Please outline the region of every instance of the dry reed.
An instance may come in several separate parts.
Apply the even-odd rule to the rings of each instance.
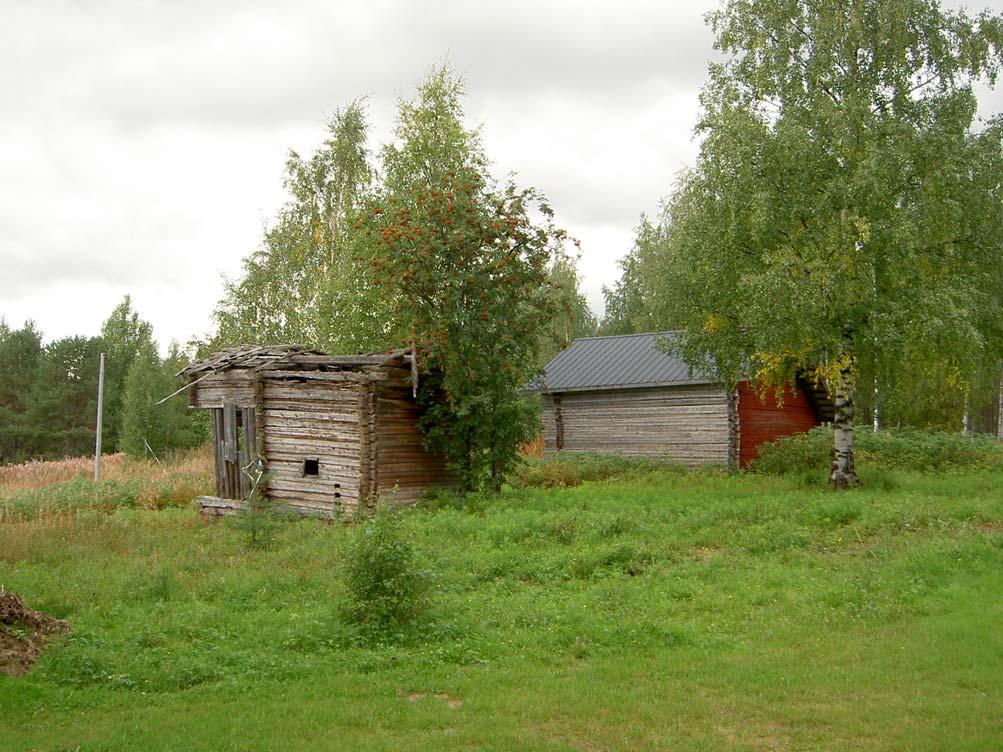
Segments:
[[[106,455],[102,458],[102,478],[106,480],[125,481],[136,480],[157,484],[173,476],[186,475],[211,477],[212,471],[211,447],[201,447],[190,451],[176,453],[161,464],[152,459],[135,460],[122,453]],[[0,466],[0,499],[24,491],[44,488],[51,485],[81,478],[92,477],[94,469],[93,457],[77,457],[54,461],[30,461],[16,465]]]

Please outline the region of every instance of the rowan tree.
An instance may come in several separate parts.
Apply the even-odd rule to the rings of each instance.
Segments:
[[[538,371],[544,337],[562,306],[553,265],[564,256],[565,232],[554,225],[552,210],[539,192],[492,180],[476,132],[463,126],[462,83],[448,68],[439,68],[426,79],[414,101],[401,103],[395,144],[386,147],[382,156],[386,180],[362,222],[358,258],[368,287],[378,291],[388,317],[381,332],[386,342],[413,345],[420,354],[425,410],[421,425],[430,447],[444,452],[468,491],[488,479],[496,490],[517,459],[519,444],[535,435],[534,406],[517,393]]]

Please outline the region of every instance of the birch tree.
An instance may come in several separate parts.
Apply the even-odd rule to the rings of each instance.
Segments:
[[[366,142],[368,129],[363,99],[336,111],[328,126],[328,137],[321,148],[306,158],[291,150],[286,163],[285,188],[289,198],[272,224],[266,229],[261,247],[245,259],[241,276],[227,283],[225,294],[214,313],[219,327],[214,344],[303,342],[316,346],[325,344],[331,335],[322,302],[343,277],[355,214],[374,179]]]
[[[857,483],[853,462],[854,399],[863,356],[936,364],[962,379],[988,363],[991,335],[986,328],[986,312],[997,308],[990,276],[1001,266],[1001,121],[976,124],[975,82],[995,83],[1003,45],[1003,22],[998,15],[944,11],[936,0],[729,0],[709,19],[725,61],[713,65],[702,93],[701,148],[696,168],[682,178],[669,206],[669,251],[659,273],[670,315],[687,329],[681,352],[691,364],[706,364],[708,352],[724,377],[733,381],[753,375],[762,388],[781,386],[806,373],[829,384],[837,407],[830,484],[840,489]]]

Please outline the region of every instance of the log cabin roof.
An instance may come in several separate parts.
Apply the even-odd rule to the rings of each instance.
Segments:
[[[576,339],[547,365],[544,373],[529,389],[550,392],[560,392],[662,386],[674,386],[715,383],[719,380],[706,373],[692,370],[681,360],[658,348],[659,341],[674,338],[675,332],[649,333]]]
[[[380,353],[349,355],[329,355],[317,350],[299,345],[273,345],[263,346],[242,345],[222,350],[205,359],[190,364],[176,374],[191,379],[207,373],[239,369],[251,371],[314,371],[347,370],[390,365],[412,366],[412,351],[408,349],[391,350]]]

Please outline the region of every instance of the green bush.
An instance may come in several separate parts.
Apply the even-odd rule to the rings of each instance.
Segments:
[[[761,474],[783,476],[812,477],[829,466],[833,439],[831,429],[823,426],[804,433],[796,434],[776,441],[763,444],[759,448],[758,457],[751,467],[754,471]]]
[[[359,525],[347,554],[346,581],[348,596],[344,608],[345,616],[355,624],[376,631],[382,631],[404,625],[412,621],[423,611],[426,604],[428,574],[418,569],[414,547],[399,515],[392,512],[385,512]]]
[[[676,470],[682,467],[659,458],[641,458],[610,454],[560,453],[541,458],[529,457],[511,475],[510,483],[516,487],[556,488],[577,486],[586,481],[600,481],[630,477],[659,470]]]
[[[954,432],[928,431],[912,429],[884,430],[877,433],[868,430],[858,431],[855,438],[858,461],[887,469],[914,470],[924,472],[937,472],[955,469],[976,469],[1003,463],[1003,448],[992,437],[983,435],[969,436]]]
[[[957,433],[903,429],[887,429],[875,433],[867,428],[857,428],[854,438],[856,463],[864,468],[864,475],[870,468],[882,487],[892,488],[896,482],[890,475],[875,471],[908,470],[923,472],[940,472],[963,469],[977,469],[1003,464],[1003,447],[987,436],[967,436]],[[831,427],[821,427],[763,445],[753,466],[755,472],[770,475],[798,477],[806,483],[820,481],[824,478],[830,463],[833,437]]]

